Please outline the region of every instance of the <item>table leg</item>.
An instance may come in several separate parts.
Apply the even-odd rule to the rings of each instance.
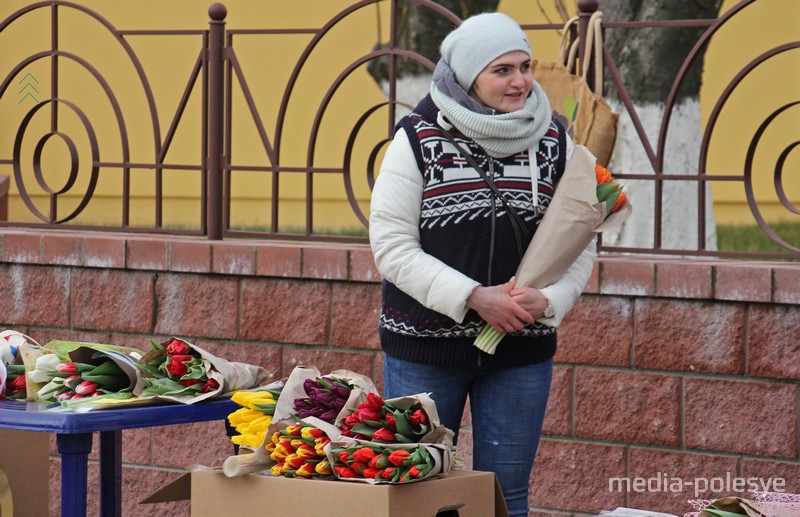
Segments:
[[[122,479],[121,466],[122,431],[118,430],[100,432],[100,516],[105,517],[121,517],[121,484]]]
[[[61,516],[78,517],[86,515],[86,507],[88,463],[88,455],[91,451],[92,445],[92,433],[77,433],[73,434],[57,434],[57,445],[58,451],[61,456]]]

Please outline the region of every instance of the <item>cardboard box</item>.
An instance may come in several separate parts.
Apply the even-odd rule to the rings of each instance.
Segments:
[[[361,517],[434,517],[441,512],[455,510],[447,516],[470,517],[507,517],[508,513],[496,477],[493,473],[464,470],[452,470],[446,477],[401,485],[371,484],[351,481],[287,478],[256,474],[232,478],[228,478],[219,470],[203,468],[182,476],[141,502],[148,503],[187,499],[190,485],[191,517],[217,517],[221,515],[302,515],[306,517],[335,517],[353,515]]]
[[[24,516],[37,516],[48,515],[49,495],[49,433],[0,429],[0,486],[3,490],[5,482],[2,478],[4,473],[10,488],[13,511],[7,516],[0,507],[0,517]],[[6,506],[8,500],[3,500],[4,504],[0,506]]]

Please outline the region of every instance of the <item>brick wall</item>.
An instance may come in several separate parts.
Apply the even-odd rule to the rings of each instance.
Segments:
[[[718,485],[727,478],[783,478],[789,491],[800,492],[800,457],[798,453],[798,387],[800,376],[800,265],[607,257],[599,260],[584,294],[562,326],[544,438],[538,454],[530,500],[536,515],[590,515],[622,505],[684,514],[695,495],[692,485],[675,491],[675,480],[692,483],[697,477]],[[61,232],[5,231],[0,237],[0,325],[25,332],[42,342],[57,338],[120,344],[146,349],[150,338],[182,336],[220,356],[262,365],[282,378],[299,363],[316,364],[323,372],[346,367],[370,376],[381,386],[382,356],[377,339],[376,318],[380,300],[379,281],[368,246],[240,241],[213,242],[183,237],[162,238]],[[124,431],[124,516],[151,515],[154,507],[137,507],[138,500],[192,464],[219,465],[232,451],[221,422]],[[51,515],[59,514],[60,465],[51,439]],[[163,515],[187,515],[188,503],[158,504]],[[465,416],[460,449],[470,464],[469,417]],[[631,490],[609,490],[609,478],[631,479]],[[636,477],[651,483],[650,491],[634,491]],[[90,509],[97,504],[96,484],[91,486]],[[731,494],[704,492],[702,498]],[[97,466],[93,460],[89,473],[96,478]]]

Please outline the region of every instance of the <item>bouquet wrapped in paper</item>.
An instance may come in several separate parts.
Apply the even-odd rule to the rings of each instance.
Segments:
[[[619,184],[615,183],[606,169],[597,166],[595,158],[585,146],[576,145],[551,202],[536,231],[523,257],[516,273],[516,287],[530,287],[541,289],[557,281],[575,261],[591,242],[602,232],[618,230],[632,212],[632,207]],[[492,355],[504,336],[487,323],[476,338],[475,346]]]
[[[400,444],[384,445],[376,443],[344,438],[340,438],[326,446],[334,475],[339,479],[361,481],[373,484],[387,483],[392,484],[399,484],[419,481],[447,474],[451,469],[451,451],[447,444]]]
[[[446,443],[448,432],[452,442],[452,432],[439,424],[438,413],[434,402],[427,393],[421,393],[416,395],[385,400],[376,394],[372,393],[354,409],[349,410],[347,415],[339,420],[338,426],[343,436],[366,441],[385,443]]]
[[[107,344],[54,340],[44,345],[38,352],[33,370],[28,373],[29,379],[36,388],[36,400],[46,402],[58,402],[64,407],[84,406],[110,400],[125,400],[133,398],[133,389],[137,380],[136,362],[142,356],[142,352],[134,348]]]
[[[28,387],[31,383],[27,373],[32,369],[38,351],[41,347],[36,341],[22,333],[10,329],[0,332],[0,399],[4,398],[14,400],[34,400],[35,390]]]
[[[140,372],[133,393],[139,397],[151,398],[189,404],[216,397],[226,393],[257,387],[272,375],[262,367],[245,363],[233,362],[217,357],[197,346],[177,337],[173,337],[161,343],[151,341],[152,350],[146,353],[136,364]]]
[[[373,393],[337,423],[342,435],[332,440],[325,449],[337,479],[367,482],[372,484],[385,483],[405,483],[423,480],[447,474],[452,467],[452,446],[453,432],[440,424],[435,404],[427,393],[385,400]]]

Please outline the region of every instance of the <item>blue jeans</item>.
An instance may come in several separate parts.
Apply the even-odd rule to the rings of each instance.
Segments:
[[[530,476],[542,429],[552,376],[553,360],[537,364],[491,370],[441,367],[404,361],[385,355],[383,379],[386,399],[429,392],[435,402],[440,422],[456,433],[456,440],[466,401],[469,395],[473,436],[473,470],[495,472],[498,478],[511,516],[527,516]]]

